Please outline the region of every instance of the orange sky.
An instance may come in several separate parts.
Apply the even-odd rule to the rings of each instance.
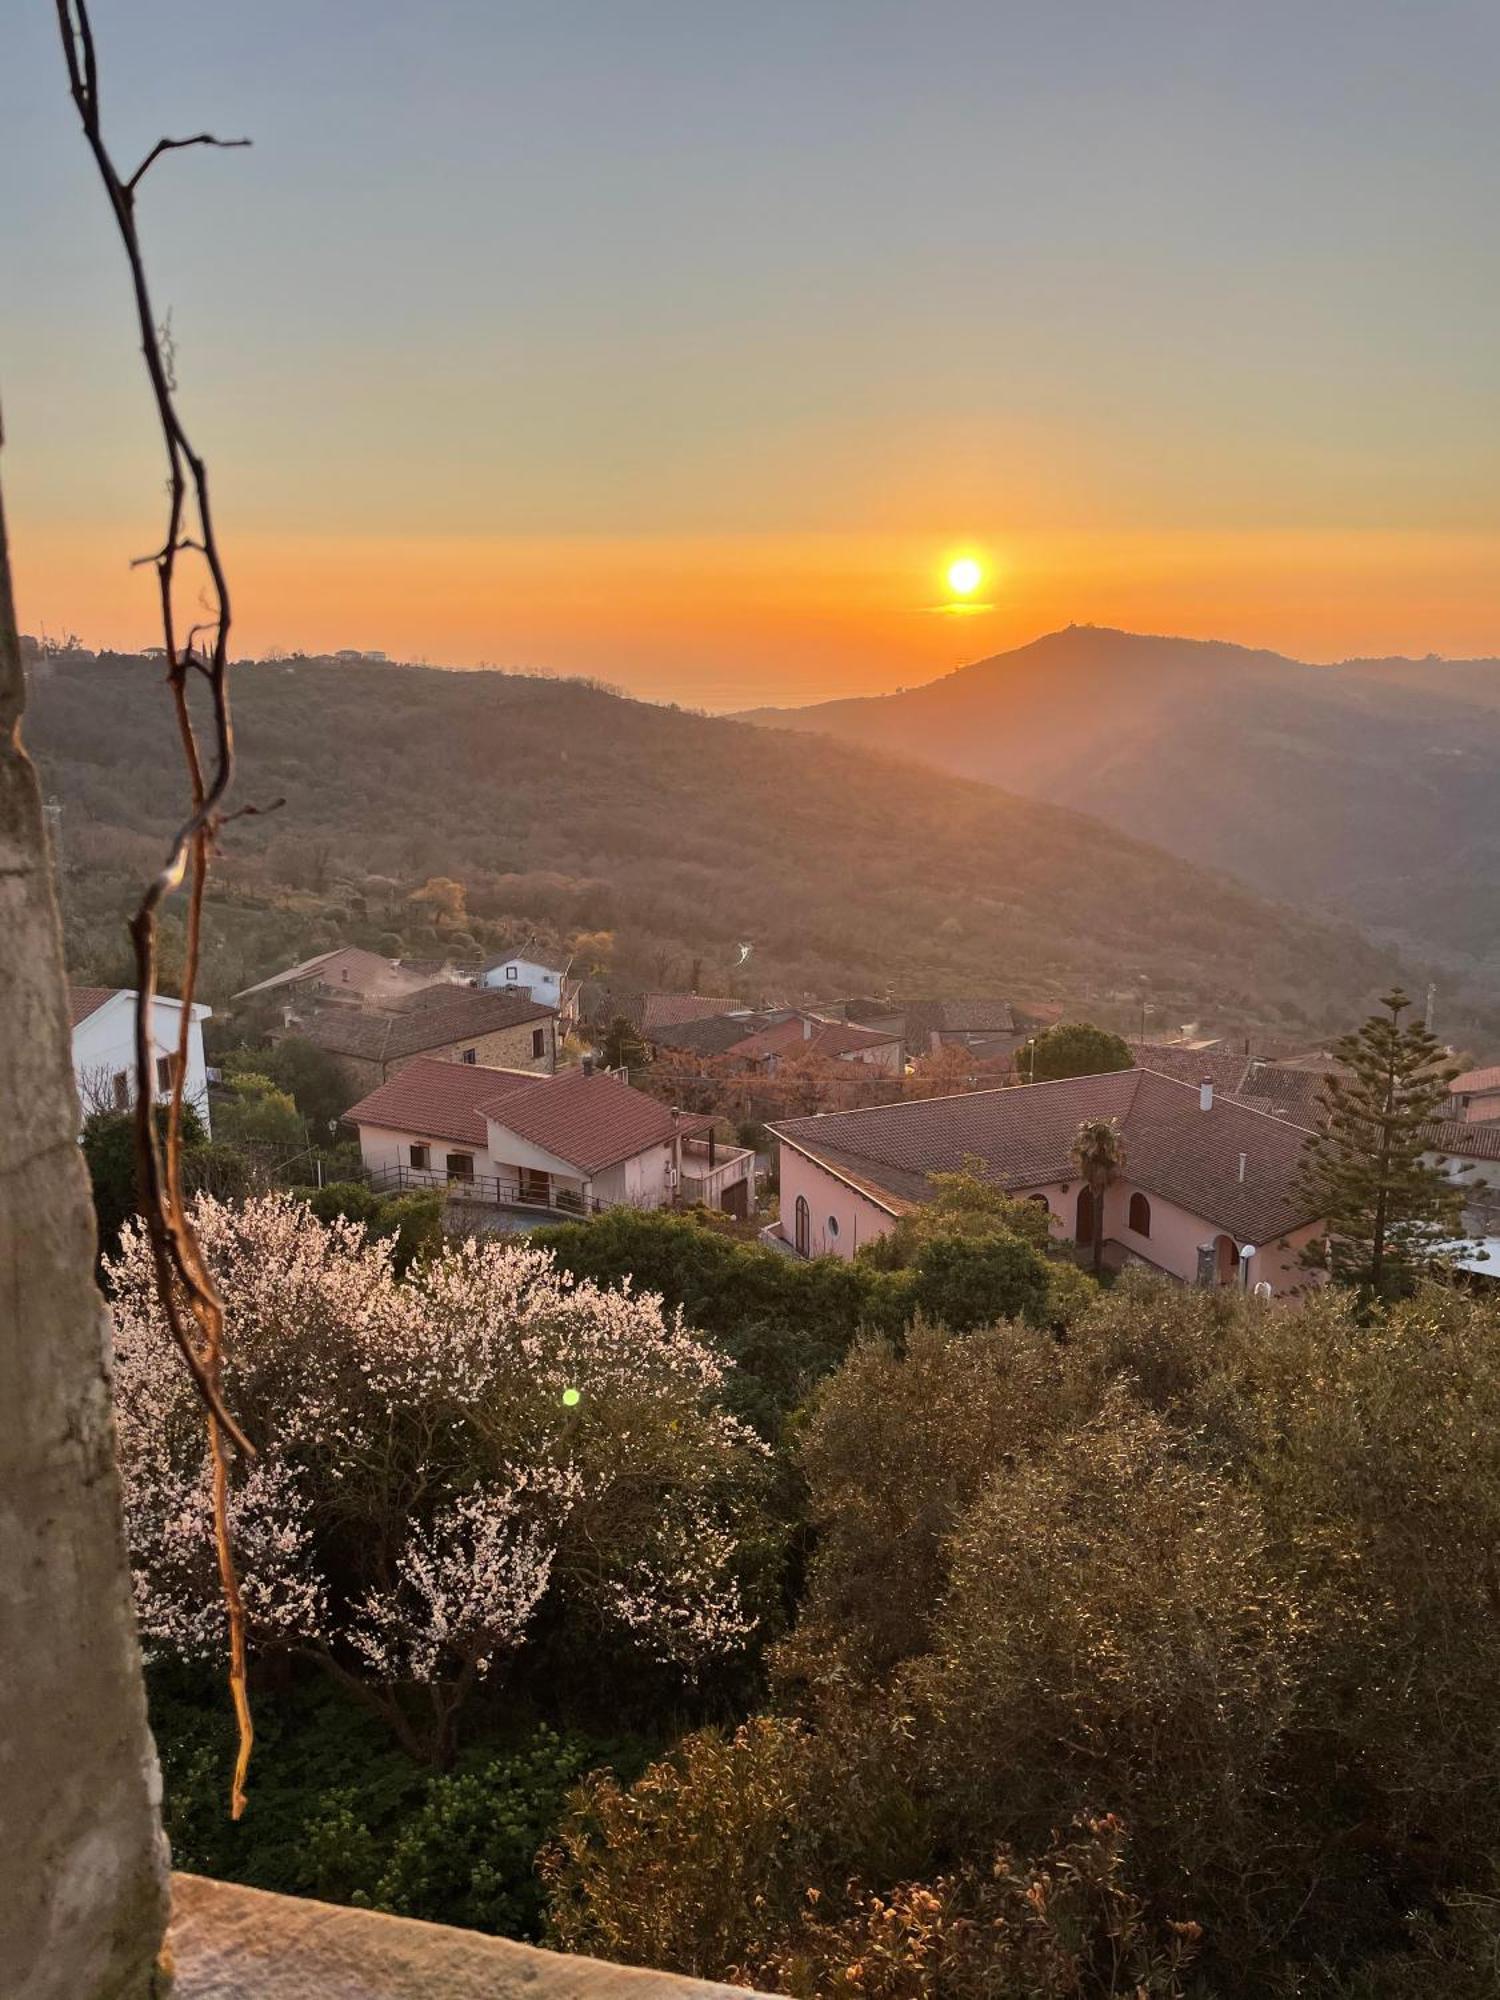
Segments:
[[[171,155],[143,183],[140,215],[190,431],[209,461],[244,653],[353,647],[469,667],[483,661],[596,677],[710,709],[911,684],[1074,620],[1260,644],[1316,660],[1366,653],[1500,654],[1500,152],[1493,140],[1500,11],[1471,0],[1362,0],[1352,5],[900,0],[552,0],[532,6],[390,0],[136,0],[105,33],[111,136],[128,155],[192,116],[253,146]],[[4,325],[5,485],[24,626],[128,648],[154,640],[150,580],[127,561],[160,541],[161,470],[119,247],[63,88],[52,10],[14,7],[0,77],[0,263],[15,310]],[[992,566],[983,616],[937,616],[947,560],[968,548]]]
[[[649,697],[711,708],[817,699],[911,684],[1073,621],[1263,645],[1316,661],[1373,651],[1462,655],[1491,649],[1500,626],[1500,537],[1477,534],[1160,532],[928,537],[907,536],[402,537],[235,534],[228,545],[237,598],[237,650],[379,648],[393,657],[592,674]],[[127,569],[128,530],[52,533],[18,523],[16,556],[23,626],[77,631],[86,644],[144,645],[154,640],[150,574]],[[959,549],[975,551],[988,569],[979,611],[949,616],[943,569]]]

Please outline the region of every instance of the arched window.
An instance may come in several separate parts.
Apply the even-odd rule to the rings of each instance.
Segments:
[[[804,1196],[798,1195],[794,1208],[794,1237],[795,1247],[799,1255],[806,1257],[810,1251],[810,1215],[809,1204]]]
[[[1092,1189],[1085,1184],[1079,1191],[1076,1204],[1075,1241],[1080,1247],[1092,1245],[1094,1238],[1095,1203]]]
[[[1150,1202],[1144,1193],[1134,1192],[1129,1200],[1128,1225],[1131,1231],[1143,1237],[1149,1238],[1151,1231],[1151,1213]]]

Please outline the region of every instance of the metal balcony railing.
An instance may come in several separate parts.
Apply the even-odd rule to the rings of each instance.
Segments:
[[[569,1189],[551,1187],[545,1199],[538,1199],[534,1190],[524,1190],[519,1178],[482,1175],[451,1175],[440,1169],[417,1169],[402,1164],[365,1170],[363,1179],[375,1192],[393,1194],[420,1191],[441,1191],[450,1199],[476,1202],[485,1205],[575,1216],[603,1212],[605,1204]]]

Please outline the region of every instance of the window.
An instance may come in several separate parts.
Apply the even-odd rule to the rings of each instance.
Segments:
[[[546,1052],[546,1038],[544,1029],[538,1028],[532,1032],[532,1058],[542,1058]]]
[[[426,1144],[414,1144],[409,1147],[409,1164],[413,1169],[426,1170],[430,1167],[430,1147]]]
[[[1151,1231],[1151,1210],[1148,1198],[1143,1193],[1137,1192],[1130,1197],[1128,1217],[1128,1227],[1136,1234],[1149,1238]]]
[[[462,1153],[448,1153],[445,1157],[445,1166],[448,1179],[456,1181],[472,1181],[474,1177],[474,1163],[473,1156]]]
[[[463,1051],[461,1059],[463,1063],[471,1065],[477,1064],[477,1048],[472,1047]]]
[[[130,1104],[130,1084],[128,1072],[122,1070],[114,1073],[111,1085],[113,1101],[116,1108],[121,1110],[128,1109]]]
[[[840,1227],[838,1219],[835,1215],[830,1214],[827,1219],[827,1232],[830,1239],[837,1239],[840,1233]]]
[[[505,978],[508,983],[515,983],[518,979],[518,967],[512,964],[505,967]]]
[[[797,1252],[804,1257],[810,1255],[810,1209],[805,1197],[799,1195],[796,1199],[794,1210],[794,1241]]]
[[[174,1052],[170,1054],[158,1056],[156,1060],[156,1078],[158,1092],[168,1093],[172,1090],[177,1067],[177,1056]]]

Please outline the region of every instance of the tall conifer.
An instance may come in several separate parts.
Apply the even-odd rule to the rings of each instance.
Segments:
[[[1445,1050],[1421,1021],[1401,1022],[1412,1002],[1398,987],[1382,998],[1379,1011],[1335,1044],[1334,1053],[1347,1073],[1330,1077],[1325,1087],[1328,1126],[1307,1144],[1300,1185],[1311,1209],[1327,1219],[1326,1265],[1334,1279],[1382,1300],[1407,1294],[1438,1248],[1463,1236],[1464,1191],[1422,1158],[1428,1147],[1421,1128],[1442,1114],[1455,1071]],[[1320,1241],[1303,1254],[1306,1263],[1323,1265],[1326,1246]]]

